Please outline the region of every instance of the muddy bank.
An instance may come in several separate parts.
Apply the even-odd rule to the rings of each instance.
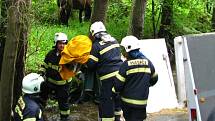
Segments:
[[[71,108],[71,112],[70,117],[69,117],[71,121],[97,121],[97,117],[98,113],[97,105],[94,105],[96,104],[89,102],[85,102],[87,103],[76,105],[72,105]],[[188,121],[188,114],[186,109],[173,109],[169,110],[163,110],[159,112],[150,114],[149,113],[146,121]],[[47,121],[59,121],[59,116],[58,111],[56,106],[54,107],[50,107],[45,110],[45,112],[47,116]]]
[[[146,121],[187,121],[189,120],[188,116],[189,117],[186,109],[170,109],[172,110],[168,109],[170,110],[163,110],[159,112],[150,114],[148,114],[148,117]]]

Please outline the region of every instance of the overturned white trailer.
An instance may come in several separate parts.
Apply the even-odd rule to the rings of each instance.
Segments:
[[[208,119],[209,115],[213,115],[211,110],[215,109],[215,33],[208,33],[206,34],[192,35],[176,37],[174,41],[176,58],[176,63],[178,84],[177,89],[179,93],[179,103],[183,104],[183,101],[187,100],[189,115],[189,121],[215,121],[215,119]]]
[[[152,87],[150,87],[149,98],[147,104],[147,112],[149,113],[158,112],[162,110],[163,109],[172,109],[178,107],[178,104],[176,94],[173,77],[168,55],[167,50],[165,39],[146,39],[140,41],[140,51],[142,51],[145,56],[151,60],[155,67],[155,69],[158,74],[158,80],[157,84]]]

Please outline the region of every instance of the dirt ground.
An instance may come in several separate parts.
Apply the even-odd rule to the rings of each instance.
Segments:
[[[71,106],[71,114],[69,117],[71,121],[97,121],[98,112],[97,107],[95,104],[87,102],[88,103],[86,103],[79,105],[75,105]],[[188,114],[186,109],[167,109],[156,113],[148,114],[147,119],[146,121],[188,121]],[[48,121],[59,121],[59,114],[57,114],[57,111],[55,107],[53,111],[53,109],[47,109],[46,112],[48,116]]]
[[[187,121],[189,120],[188,116],[189,118],[187,111],[187,109],[169,109],[167,110],[163,110],[157,113],[153,113],[148,115],[148,117],[146,121]]]

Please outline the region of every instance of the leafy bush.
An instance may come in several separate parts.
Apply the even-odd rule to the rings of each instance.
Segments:
[[[109,5],[107,13],[107,20],[111,20],[118,21],[124,18],[125,17],[131,16],[130,15],[131,7],[131,3],[127,1],[128,2],[111,2]]]
[[[47,23],[56,23],[58,20],[58,9],[56,1],[58,0],[32,0],[32,13],[34,16],[34,22]]]
[[[32,14],[34,17],[34,19],[30,36],[28,46],[27,60],[26,66],[27,70],[35,70],[39,69],[39,66],[42,62],[46,53],[52,48],[53,43],[54,33],[59,32],[64,32],[71,38],[77,35],[82,34],[88,35],[89,25],[90,27],[90,22],[79,23],[78,19],[69,19],[69,26],[67,27],[59,25],[51,24],[49,23],[56,23],[58,20],[58,8],[55,0],[45,1],[47,0],[32,0]],[[171,33],[174,37],[182,35],[189,34],[207,32],[211,32],[211,15],[205,11],[205,4],[203,1],[183,0],[175,0],[173,7],[173,15],[172,24],[169,28]],[[109,7],[107,13],[107,21],[106,26],[109,33],[119,41],[126,35],[129,28],[130,17],[132,6],[132,0],[110,0]],[[152,5],[151,1],[147,1],[146,12],[145,10],[144,35],[145,38],[153,38],[152,13]],[[155,20],[157,29],[156,32],[158,32],[160,24],[161,15],[160,11],[161,11],[162,0],[155,0]]]
[[[26,62],[26,70],[29,71],[34,71],[34,72],[39,70],[41,64],[42,64],[46,54],[51,50],[53,45],[54,45],[54,34],[57,32],[63,32],[67,34],[69,39],[69,40],[75,36],[82,34],[84,35],[88,35],[89,26],[89,22],[87,22],[80,24],[77,19],[73,21],[70,22],[75,22],[76,24],[71,25],[68,27],[61,25],[54,25],[46,24],[48,25],[40,24],[33,24],[32,27],[30,37],[28,42],[28,46]]]

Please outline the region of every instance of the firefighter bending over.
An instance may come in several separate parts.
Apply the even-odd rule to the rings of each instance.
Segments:
[[[90,37],[93,43],[92,48],[88,62],[86,63],[88,68],[92,70],[96,70],[97,74],[99,75],[99,79],[101,84],[101,93],[99,97],[99,119],[103,121],[119,121],[120,113],[121,109],[120,109],[119,105],[114,104],[114,97],[112,97],[112,90],[114,79],[115,76],[117,71],[122,63],[120,49],[120,47],[116,39],[106,32],[106,29],[103,23],[99,21],[100,22],[95,22],[91,25],[90,30]],[[115,119],[114,114],[114,110],[116,111],[115,114],[117,115]]]

